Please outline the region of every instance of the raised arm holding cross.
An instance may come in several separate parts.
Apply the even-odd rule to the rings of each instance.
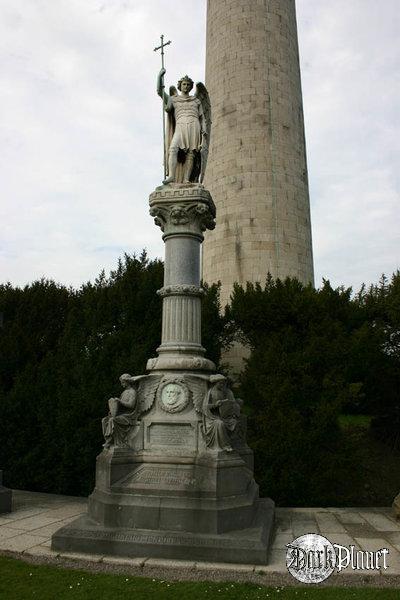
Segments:
[[[167,45],[171,44],[171,40],[165,43],[164,42],[164,36],[163,34],[160,36],[161,40],[161,45],[153,49],[155,51],[161,50],[161,57],[162,67],[161,72],[163,72],[160,82],[163,94],[164,88],[164,83],[163,76],[165,72],[164,61],[164,49]],[[163,160],[164,176],[164,180],[166,177],[167,168],[166,161],[166,155],[165,132],[165,116],[164,107],[162,107],[162,112],[163,134]]]

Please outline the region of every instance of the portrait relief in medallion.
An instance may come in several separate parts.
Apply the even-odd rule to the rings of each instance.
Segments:
[[[174,379],[163,382],[160,386],[158,396],[159,394],[159,404],[162,409],[167,412],[172,413],[180,412],[187,406],[189,399],[189,392],[187,386],[182,381]]]

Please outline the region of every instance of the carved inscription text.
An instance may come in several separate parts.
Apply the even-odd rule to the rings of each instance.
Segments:
[[[187,423],[176,423],[172,424],[166,423],[153,423],[149,426],[148,433],[148,440],[151,445],[159,446],[190,447],[195,447],[195,433],[191,424]]]

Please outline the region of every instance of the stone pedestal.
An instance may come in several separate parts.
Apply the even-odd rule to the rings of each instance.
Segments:
[[[253,477],[253,455],[246,443],[246,419],[240,412],[241,401],[234,398],[223,376],[215,373],[215,365],[205,357],[201,340],[200,246],[205,229],[214,227],[215,207],[209,192],[200,184],[171,184],[156,189],[150,196],[150,212],[163,233],[165,245],[165,275],[163,288],[158,292],[163,298],[162,340],[155,357],[147,362],[148,375],[131,378],[123,376],[131,389],[110,402],[110,416],[105,420],[106,446],[97,459],[95,489],[89,499],[88,514],[56,532],[52,540],[52,547],[57,550],[139,556],[265,564],[273,518],[273,501],[259,499],[258,487]],[[112,411],[115,402],[131,408],[118,413]]]
[[[11,512],[12,508],[12,491],[2,485],[2,472],[0,469],[0,513],[2,513]]]

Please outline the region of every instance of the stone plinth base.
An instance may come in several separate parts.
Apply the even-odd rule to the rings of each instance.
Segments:
[[[253,478],[253,473],[243,458],[235,452],[221,452],[196,454],[180,449],[180,456],[169,456],[165,446],[163,457],[158,450],[133,456],[121,449],[105,450],[97,457],[96,478],[96,488],[89,498],[88,513],[89,518],[106,527],[125,529],[183,531],[199,534],[219,534],[236,529],[247,529],[253,521],[258,498],[258,487]],[[162,427],[168,432],[175,430],[164,423]],[[146,429],[154,427],[154,420]],[[181,437],[185,434],[177,431]]]
[[[199,534],[164,530],[108,528],[96,523],[84,515],[56,532],[52,538],[52,550],[133,557],[145,557],[210,561],[266,565],[268,556],[268,547],[273,526],[274,504],[271,499],[259,499],[252,526],[248,529],[236,530],[221,534]]]
[[[2,485],[2,471],[0,471],[0,513],[2,513],[11,512],[12,508],[12,491]]]

